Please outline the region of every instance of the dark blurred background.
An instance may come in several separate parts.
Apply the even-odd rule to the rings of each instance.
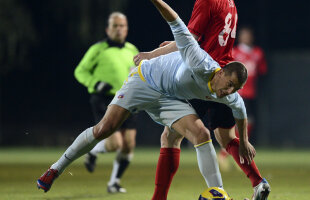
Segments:
[[[90,45],[104,38],[107,17],[111,11],[121,11],[127,15],[129,22],[129,34],[127,40],[137,46],[140,51],[148,51],[154,49],[163,41],[173,39],[168,26],[148,0],[47,0],[43,1],[35,0],[0,0],[0,146],[57,146],[68,145],[82,130],[94,124],[89,103],[89,96],[86,89],[76,81],[73,75],[73,71]],[[265,50],[269,69],[268,75],[262,78],[259,90],[257,129],[251,140],[256,146],[279,147],[307,147],[310,140],[310,80],[310,38],[308,34],[310,17],[309,10],[310,2],[304,1],[298,5],[298,1],[234,0],[238,10],[238,26],[249,25],[253,27],[256,35],[256,43]],[[162,127],[152,122],[145,113],[140,113],[137,141],[138,145],[154,145],[159,146],[159,140]],[[166,1],[176,10],[184,21],[188,23],[195,0]]]

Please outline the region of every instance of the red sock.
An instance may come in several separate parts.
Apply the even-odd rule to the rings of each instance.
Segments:
[[[262,179],[262,178],[258,169],[254,161],[252,161],[251,165],[246,164],[248,163],[242,164],[240,163],[239,152],[239,138],[235,138],[227,145],[226,150],[229,154],[231,154],[239,166],[249,178],[251,180],[252,184],[253,188],[254,187],[260,183]]]
[[[155,184],[155,190],[153,195],[152,200],[167,200],[168,191],[174,175],[176,172],[179,166],[180,154],[180,149],[176,148],[161,148],[156,171]]]

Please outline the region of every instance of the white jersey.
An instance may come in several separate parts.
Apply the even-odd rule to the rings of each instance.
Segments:
[[[232,109],[234,117],[240,119],[246,118],[246,111],[243,100],[237,92],[222,98],[218,98],[215,93],[212,92],[210,85],[210,81],[216,71],[220,69],[219,64],[211,58],[212,57],[201,48],[188,30],[186,26],[180,18],[176,20],[169,23],[175,39],[179,51],[157,57],[150,60],[145,60],[141,65],[141,72],[147,83],[155,90],[167,96],[175,97],[179,99],[200,99],[209,101],[213,101],[226,104]]]

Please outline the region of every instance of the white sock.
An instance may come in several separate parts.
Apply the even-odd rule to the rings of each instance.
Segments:
[[[97,144],[90,152],[91,154],[95,156],[99,153],[105,153],[107,152],[105,147],[105,143],[106,139],[103,140],[98,143]]]
[[[116,183],[120,184],[120,180],[121,179],[117,178],[117,174],[120,166],[120,161],[123,159],[127,159],[125,160],[131,161],[133,157],[133,153],[127,154],[128,153],[123,153],[119,151],[117,154],[116,158],[113,163],[113,167],[111,175],[110,180],[108,183],[109,186],[111,186],[115,183]]]
[[[197,156],[198,164],[200,171],[206,182],[208,187],[223,187],[223,184],[218,164],[215,150],[211,140],[209,142],[198,145],[195,145]]]
[[[75,140],[71,145],[60,158],[60,159],[50,167],[53,169],[57,169],[59,175],[63,172],[66,167],[75,160],[86,153],[88,153],[99,141],[94,138],[93,133],[93,127],[91,127],[82,132]]]
[[[112,186],[116,181],[116,177],[119,167],[119,163],[116,159],[115,161],[114,159],[112,172],[111,174],[110,181],[108,183],[109,186]],[[121,180],[118,180],[118,185],[120,181]]]

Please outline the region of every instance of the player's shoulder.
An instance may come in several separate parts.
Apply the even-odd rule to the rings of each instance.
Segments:
[[[255,53],[263,54],[263,49],[262,48],[258,46],[254,46],[253,50],[254,50]]]
[[[210,5],[212,2],[214,9],[224,9],[224,10],[228,9],[232,11],[233,10],[237,11],[236,10],[236,7],[234,1],[235,0],[207,0],[210,1]]]
[[[195,5],[198,6],[203,7],[201,8],[213,7],[213,6],[218,4],[220,2],[218,1],[223,1],[221,0],[196,0]]]
[[[95,43],[90,46],[90,49],[95,50],[99,50],[104,49],[108,47],[108,44],[106,40],[102,40],[100,41],[99,41]]]
[[[232,53],[235,54],[242,52],[240,45],[237,45],[232,48]]]
[[[125,42],[125,47],[130,50],[136,52],[138,52],[138,50],[136,46],[129,42]]]
[[[97,42],[92,45],[92,46],[99,47],[108,47],[108,43],[106,39],[98,41]]]

